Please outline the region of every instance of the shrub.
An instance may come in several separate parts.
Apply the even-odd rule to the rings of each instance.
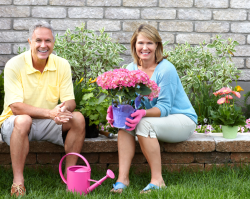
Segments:
[[[108,33],[104,33],[104,28],[100,30],[100,34],[98,35],[92,30],[88,30],[84,28],[84,23],[82,26],[76,27],[74,31],[67,30],[64,35],[60,36],[56,35],[56,40],[54,50],[57,55],[64,58],[68,60],[71,66],[72,70],[73,78],[79,80],[83,77],[83,82],[87,83],[90,78],[95,79],[99,75],[114,68],[114,67],[119,65],[123,60],[120,56],[126,49],[124,45],[115,42],[114,43]]]
[[[239,76],[238,75],[241,71],[236,68],[233,63],[231,58],[234,54],[235,50],[235,46],[238,45],[238,41],[234,41],[230,38],[227,40],[221,39],[220,35],[214,38],[214,42],[206,45],[205,42],[201,43],[197,46],[192,46],[186,42],[185,44],[177,45],[175,46],[174,50],[168,51],[169,52],[164,51],[164,55],[168,55],[168,60],[175,66],[180,77],[184,88],[190,99],[190,100],[194,107],[199,119],[199,123],[203,123],[204,118],[208,119],[211,117],[210,112],[211,109],[217,109],[218,107],[216,104],[216,98],[214,98],[212,93],[220,88],[229,86],[228,84],[232,82],[232,80],[237,80]]]

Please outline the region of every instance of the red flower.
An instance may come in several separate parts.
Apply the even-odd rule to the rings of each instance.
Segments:
[[[230,95],[226,95],[226,99],[232,99],[234,98]]]
[[[240,98],[241,97],[240,93],[236,91],[232,91],[232,92],[236,97]]]
[[[218,104],[229,103],[230,103],[229,99],[232,99],[232,96],[228,95],[225,97],[220,98],[217,102]],[[229,98],[229,96],[230,96],[230,97]]]
[[[224,88],[220,89],[220,92],[223,94],[228,94],[232,92],[232,90],[231,89],[227,87],[222,87]]]
[[[217,102],[218,104],[222,104],[225,103],[226,99],[227,98],[224,97],[220,98]]]
[[[224,87],[219,90],[213,93],[215,96],[219,95],[228,94],[232,92],[232,90],[231,89],[227,87]]]

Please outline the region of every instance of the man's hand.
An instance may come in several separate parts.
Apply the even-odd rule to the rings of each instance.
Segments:
[[[50,110],[50,119],[53,119],[56,123],[56,124],[60,125],[59,124],[67,123],[73,116],[73,115],[69,110],[68,112],[66,105],[65,107],[65,102],[64,102],[60,104],[55,107],[54,109]]]

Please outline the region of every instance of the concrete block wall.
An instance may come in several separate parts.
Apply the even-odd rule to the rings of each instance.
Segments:
[[[162,167],[170,171],[178,171],[183,168],[197,171],[208,170],[215,166],[221,167],[226,165],[233,166],[237,166],[248,165],[250,162],[250,133],[239,133],[236,139],[226,139],[222,137],[222,133],[211,133],[209,134],[194,134],[186,141],[179,143],[160,143],[162,164]],[[88,161],[92,165],[104,170],[109,169],[115,170],[118,169],[118,159],[117,138],[109,139],[102,135],[97,138],[86,138],[82,149],[81,153]],[[51,167],[58,170],[59,163],[64,154],[65,155],[63,147],[44,141],[34,141],[30,143],[30,149],[26,161],[26,167],[32,168],[43,167]],[[134,169],[135,172],[150,171],[149,165],[141,151],[138,141],[136,141],[136,148],[134,157],[131,165]],[[11,168],[10,150],[8,145],[0,141],[0,165],[9,168]],[[86,164],[80,159],[77,164],[82,165]]]
[[[97,31],[104,26],[107,33],[108,31],[113,38],[126,45],[128,49],[123,56],[125,60],[123,63],[127,64],[132,61],[129,48],[129,43],[133,32],[138,25],[142,23],[149,23],[158,29],[164,41],[169,41],[169,45],[165,48],[170,49],[176,44],[188,42],[195,45],[205,40],[208,44],[216,34],[220,34],[225,38],[231,37],[241,43],[236,48],[235,58],[233,59],[237,67],[243,71],[239,80],[246,82],[250,81],[250,35],[247,34],[250,32],[250,1],[246,0],[147,0],[48,0],[0,0],[0,70],[4,68],[5,64],[9,59],[17,54],[17,48],[27,46],[28,30],[31,24],[38,20],[45,20],[49,22],[60,35],[68,28],[72,29],[76,26],[84,22],[86,27]]]

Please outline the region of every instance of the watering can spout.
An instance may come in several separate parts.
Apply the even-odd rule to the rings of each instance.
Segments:
[[[114,174],[111,170],[108,169],[105,177],[104,177],[98,181],[94,181],[97,183],[95,183],[88,188],[87,190],[88,194],[90,192],[100,185],[108,178],[114,179],[115,175]],[[93,181],[92,179],[91,181]]]

